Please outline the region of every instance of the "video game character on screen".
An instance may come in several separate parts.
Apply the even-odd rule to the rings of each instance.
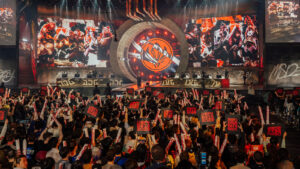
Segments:
[[[197,29],[195,26],[191,28],[190,23],[186,25],[186,37],[189,46],[191,57],[198,58],[200,57],[202,59],[194,60],[190,59],[190,63],[191,62],[201,61],[200,67],[217,67],[240,66],[255,67],[259,66],[258,39],[258,33],[256,23],[256,16],[245,16],[237,15],[235,16],[216,17],[199,19],[195,23],[201,28]],[[187,30],[195,30],[191,33],[187,31]],[[198,38],[200,43],[197,47]],[[198,53],[194,51],[201,51]]]
[[[113,29],[112,25],[106,22],[99,22],[97,27],[94,20],[78,20],[74,19],[52,18],[47,18],[43,19],[40,19],[38,23],[40,27],[38,35],[38,62],[37,62],[40,67],[82,67],[91,66],[102,67],[106,67],[106,63],[109,59],[109,47],[111,40],[114,36]]]
[[[114,33],[112,27],[112,25],[106,22],[101,22],[99,25],[99,31],[98,29],[99,36],[97,37],[98,45],[98,60],[109,60],[109,44],[110,44],[113,37],[114,37]]]
[[[287,26],[297,25],[299,22],[299,11],[300,13],[299,4],[299,0],[280,0],[282,1],[274,0],[269,0],[268,3],[267,11],[269,16],[269,20],[270,26],[274,28],[278,27]]]
[[[201,37],[200,29],[201,25],[195,23],[195,20],[192,20],[190,23],[186,24],[185,32],[185,36],[188,42],[189,46],[189,60],[192,61],[201,61],[200,52],[201,48],[200,43],[200,35]]]
[[[48,22],[47,18],[40,23],[40,31],[38,35],[38,43],[37,54],[39,58],[39,64],[47,66],[54,66],[54,55],[55,51],[54,46],[54,42],[55,30],[56,24],[53,22]]]

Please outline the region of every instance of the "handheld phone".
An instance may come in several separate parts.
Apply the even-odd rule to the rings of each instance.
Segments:
[[[201,152],[201,165],[206,165],[207,163],[207,159],[206,152]]]

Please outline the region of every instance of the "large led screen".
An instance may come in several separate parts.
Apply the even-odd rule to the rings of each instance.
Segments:
[[[16,1],[14,0],[0,0],[0,45],[16,45]]]
[[[300,23],[300,17],[299,0],[266,0],[266,35],[266,42],[274,43],[295,42],[300,42]]]
[[[258,30],[256,18],[255,16],[245,16],[238,15],[234,16],[218,17],[195,19],[189,20],[185,27],[185,34],[189,47],[189,63],[195,67],[258,67],[260,62],[258,38]]]
[[[73,19],[51,18],[40,18],[38,21],[39,28],[38,35],[37,59],[38,67],[103,67],[107,67],[109,59],[109,47],[111,42],[114,38],[114,32],[112,24],[105,22],[97,22],[93,20],[77,20]]]

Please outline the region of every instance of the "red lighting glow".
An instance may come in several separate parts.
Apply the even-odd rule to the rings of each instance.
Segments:
[[[138,60],[135,58],[133,58],[133,62],[136,62]]]
[[[149,75],[149,78],[152,79],[153,77],[153,75]]]
[[[166,35],[167,37],[168,33],[167,30],[166,32],[165,30],[164,35]]]
[[[156,34],[160,34],[160,31],[156,31]]]
[[[149,33],[148,31],[148,35],[151,36],[154,34],[150,31]]]
[[[172,35],[172,39],[175,39],[175,35]]]

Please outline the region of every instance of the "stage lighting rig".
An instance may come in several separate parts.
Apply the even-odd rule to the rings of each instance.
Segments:
[[[161,20],[161,18],[158,14],[157,9],[157,0],[126,0],[126,16],[134,20],[135,21],[143,21],[146,16],[147,16],[152,20],[154,21]],[[139,6],[139,2],[140,2],[144,3],[143,4],[142,12],[139,7]]]

